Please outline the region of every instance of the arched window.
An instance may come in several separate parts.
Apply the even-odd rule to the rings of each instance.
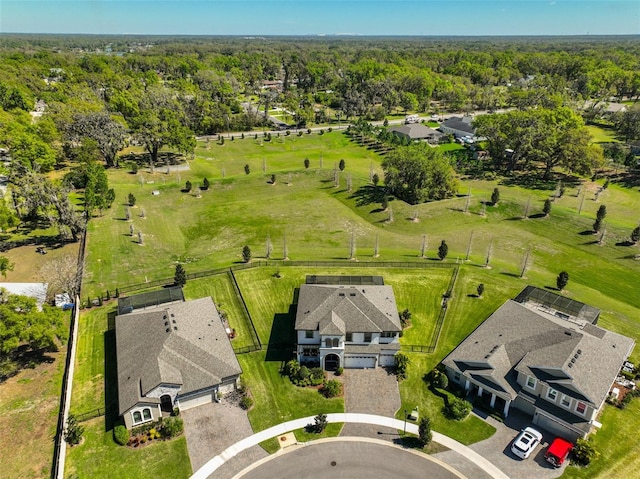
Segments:
[[[143,408],[143,416],[145,421],[151,420],[152,418],[151,410],[149,408],[145,408],[144,410]]]
[[[134,412],[133,413],[133,420],[134,424],[142,421],[142,415],[140,411],[136,411]]]
[[[332,342],[331,338],[327,338],[325,341],[325,347],[332,347]]]
[[[332,342],[333,347],[339,347],[339,340],[338,338],[334,338]]]

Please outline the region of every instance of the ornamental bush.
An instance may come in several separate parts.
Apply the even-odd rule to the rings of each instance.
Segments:
[[[330,380],[325,382],[320,390],[321,394],[323,394],[326,398],[330,398],[339,396],[342,392],[342,383],[337,380]]]
[[[130,433],[128,429],[123,425],[117,425],[113,430],[113,438],[116,443],[120,445],[126,445],[128,442],[130,437]]]
[[[459,421],[463,420],[470,414],[472,407],[471,403],[465,400],[457,398],[449,400],[444,409],[444,413],[447,418]]]

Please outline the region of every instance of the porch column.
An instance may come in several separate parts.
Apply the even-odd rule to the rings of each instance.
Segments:
[[[479,397],[482,396],[483,392],[483,389],[480,385],[478,388],[478,392],[477,394]]]
[[[508,417],[508,414],[510,406],[511,400],[507,400],[504,407],[503,414],[505,418]]]
[[[469,390],[471,386],[471,384],[468,379],[466,379],[465,386],[465,390],[468,391],[469,391]]]
[[[495,407],[495,405],[496,396],[493,392],[491,396],[490,407],[493,408]]]

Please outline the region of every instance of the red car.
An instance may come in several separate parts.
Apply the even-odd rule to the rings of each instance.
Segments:
[[[545,459],[555,467],[560,467],[564,463],[574,446],[573,444],[561,438],[556,438],[549,447],[545,454]]]

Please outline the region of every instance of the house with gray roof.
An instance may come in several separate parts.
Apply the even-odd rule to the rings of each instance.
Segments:
[[[207,297],[194,300],[160,305],[136,310],[116,316],[115,324],[118,385],[118,410],[128,428],[158,419],[163,413],[170,413],[176,406],[183,410],[212,402],[219,395],[235,390],[242,371],[234,352],[224,326],[212,299]]]
[[[399,137],[408,139],[412,141],[426,141],[433,144],[439,144],[446,136],[445,134],[419,123],[412,123],[390,128],[389,129],[390,132]]]
[[[470,137],[475,138],[475,130],[472,125],[473,117],[469,116],[459,117],[455,116],[447,119],[442,123],[441,123],[439,128],[442,133],[447,135],[451,134],[458,138]]]
[[[319,363],[325,370],[334,370],[340,367],[349,368],[374,368],[378,366],[393,366],[396,362],[394,357],[400,348],[399,337],[402,329],[392,287],[385,285],[381,277],[373,277],[376,281],[366,284],[357,284],[359,281],[336,281],[332,284],[322,284],[324,281],[314,281],[314,277],[307,277],[307,283],[300,287],[295,324],[297,339],[296,351],[299,363]]]
[[[635,343],[632,339],[597,326],[600,310],[547,291],[529,286],[514,299],[506,302],[486,320],[442,361],[450,380],[470,393],[489,400],[490,407],[500,410],[506,416],[512,406],[531,415],[533,423],[553,433],[571,440],[587,436],[593,427],[600,427],[597,417],[624,362],[632,352]]]

